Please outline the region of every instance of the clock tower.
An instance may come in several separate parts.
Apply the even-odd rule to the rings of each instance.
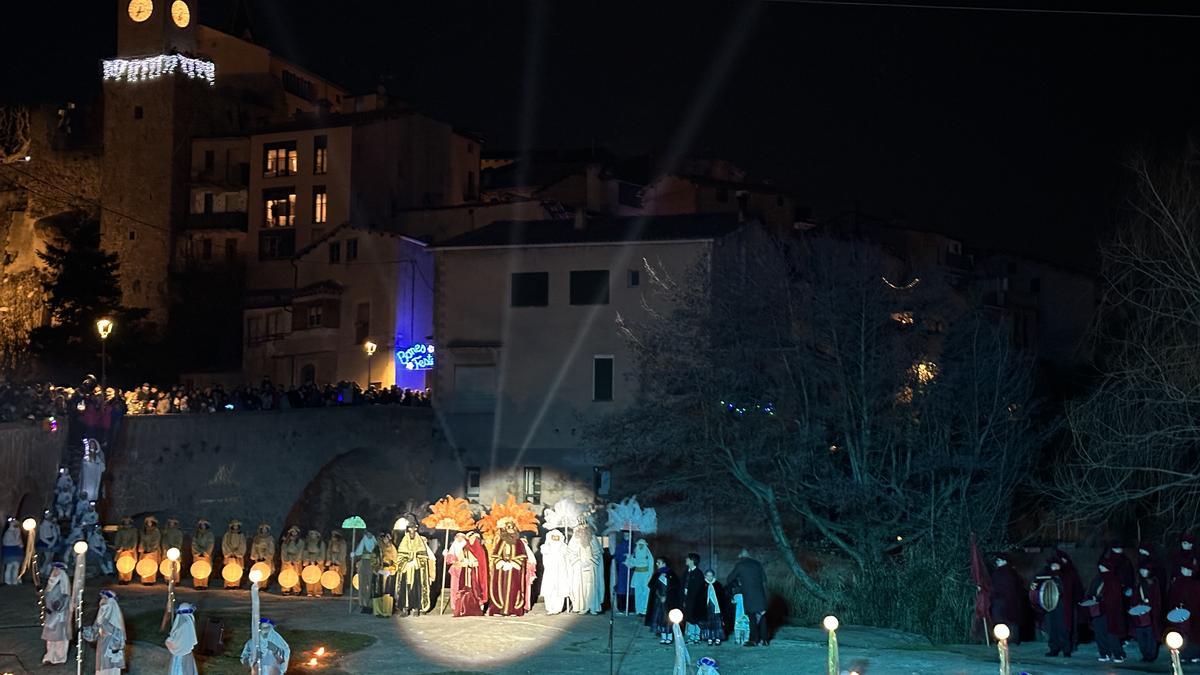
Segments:
[[[101,245],[106,251],[118,253],[123,306],[150,310],[147,318],[161,331],[165,327],[170,306],[169,277],[177,234],[186,216],[191,137],[196,134],[213,87],[216,66],[195,56],[197,8],[198,0],[116,0],[117,56],[104,62],[104,151],[102,163],[102,188]]]

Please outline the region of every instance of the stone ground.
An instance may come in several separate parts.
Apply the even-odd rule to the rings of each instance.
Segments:
[[[286,598],[267,592],[262,597],[262,613],[276,619],[285,638],[289,628],[326,629],[369,634],[378,638],[377,644],[337,662],[336,667],[348,673],[451,675],[455,673],[585,673],[592,675],[608,670],[609,617],[545,616],[540,607],[524,618],[458,618],[439,616],[385,619],[349,612],[347,599]],[[935,646],[898,632],[849,626],[839,630],[843,671],[853,666],[865,675],[909,675],[933,673],[952,675],[991,675],[997,672],[995,650],[979,645]],[[797,673],[819,675],[825,672],[825,636],[821,630],[785,626],[767,648],[691,646],[692,660],[708,654],[719,660],[722,675],[745,673]],[[29,584],[18,587],[0,587],[0,673],[36,672],[57,675],[75,671],[73,649],[66,666],[40,667],[43,646],[36,623],[36,597]],[[1097,664],[1093,647],[1087,644],[1070,660],[1044,658],[1044,644],[1025,644],[1013,650],[1013,675],[1117,674],[1171,672],[1165,654],[1154,664],[1127,663],[1120,666]],[[669,673],[673,663],[673,649],[659,645],[638,620],[619,616],[614,623],[614,672],[628,674]],[[201,593],[181,588],[178,600],[197,603],[201,619],[206,609],[249,611],[249,592],[212,590]],[[164,606],[166,586],[153,587],[114,586],[128,615]],[[135,642],[129,654],[130,673],[166,673],[168,657],[161,645]],[[94,599],[98,589],[89,584],[85,598]],[[316,646],[291,644],[294,652]],[[1185,670],[1200,673],[1200,666],[1187,666]],[[91,672],[91,659],[85,659],[85,671]]]

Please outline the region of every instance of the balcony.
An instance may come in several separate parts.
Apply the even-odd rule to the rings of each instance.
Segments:
[[[223,167],[216,167],[204,168],[197,171],[193,171],[192,182],[196,184],[216,186],[220,187],[245,189],[249,184],[249,176],[250,164],[245,162]]]
[[[187,215],[186,230],[214,230],[248,232],[248,218],[246,212],[213,212],[211,213],[191,213]]]

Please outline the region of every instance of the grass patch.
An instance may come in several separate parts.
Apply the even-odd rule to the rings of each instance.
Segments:
[[[321,673],[325,675],[347,675],[337,667],[342,657],[369,647],[376,642],[376,638],[366,634],[321,630],[287,629],[281,633],[292,649],[288,673]],[[246,667],[240,663],[241,650],[249,636],[250,613],[218,612],[209,613],[197,612],[196,619],[197,632],[202,631],[208,617],[221,618],[224,623],[225,653],[218,655],[202,655],[196,652],[196,659],[201,671],[207,675],[244,675]],[[168,633],[159,629],[163,613],[157,609],[125,617],[128,640],[162,645]],[[319,669],[310,669],[304,664],[310,656],[303,652],[317,645],[323,646],[333,654],[332,658],[323,659]]]

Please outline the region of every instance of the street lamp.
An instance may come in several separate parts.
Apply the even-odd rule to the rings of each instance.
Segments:
[[[374,353],[376,352],[378,345],[371,340],[367,340],[364,344],[364,349],[367,356],[367,382],[364,391],[369,390],[371,382],[371,360]]]
[[[168,585],[167,602],[162,621],[160,625],[160,630],[165,630],[173,618],[175,599],[174,587],[178,577],[179,567],[180,551],[177,547],[172,547],[167,550],[166,554],[169,564],[170,573],[168,577]]]
[[[101,386],[102,392],[106,387],[106,342],[114,326],[114,322],[107,318],[102,318],[96,322],[96,326],[102,345]]]
[[[1010,635],[1010,629],[1005,623],[997,623],[993,629],[993,634],[997,641],[1000,662],[999,675],[1010,675],[1010,666],[1008,642]]]
[[[839,653],[836,632],[839,626],[839,620],[834,615],[827,615],[822,622],[822,626],[828,633],[827,670],[828,675],[839,675],[840,671],[839,660]]]
[[[1171,631],[1165,637],[1165,642],[1170,652],[1173,675],[1182,675],[1182,670],[1180,655],[1180,651],[1185,643],[1183,637],[1179,632]]]

